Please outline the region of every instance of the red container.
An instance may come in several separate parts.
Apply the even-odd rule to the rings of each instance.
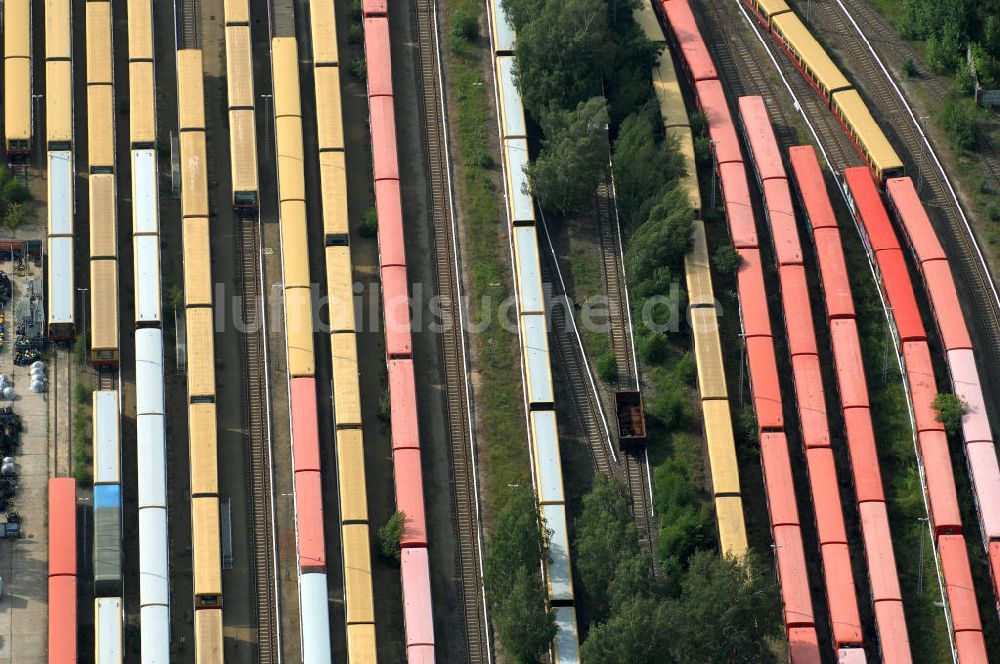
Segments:
[[[384,322],[386,342],[386,351],[388,359],[409,358],[412,352],[411,325],[411,319],[406,270],[405,266],[392,266],[381,269]]]
[[[801,265],[803,261],[801,245],[798,232],[789,188],[787,182],[784,178],[765,180],[763,187],[765,199],[765,205],[772,239],[775,251],[775,260],[780,266],[791,265]]]
[[[936,260],[923,263],[923,272],[928,296],[942,344],[946,351],[972,348],[972,344],[958,297],[956,287],[950,266],[946,260]]]
[[[877,454],[870,412],[868,408],[851,408],[843,411],[847,441],[854,481],[855,491],[858,503],[873,501],[884,502],[884,491],[880,476],[879,462]]]
[[[419,646],[434,646],[434,638],[432,605],[427,548],[410,548],[402,550],[400,562],[406,641],[408,647]]]
[[[818,540],[821,545],[836,544],[847,544],[846,530],[833,453],[830,448],[814,448],[806,451],[809,479],[815,512]]]
[[[944,431],[943,424],[937,420],[937,412],[933,406],[933,402],[937,395],[938,391],[928,344],[923,341],[903,343],[903,353],[906,376],[910,389],[916,426],[918,431]]]
[[[302,571],[326,571],[324,524],[324,516],[320,471],[300,471],[295,473],[295,501],[299,564]]]
[[[863,638],[856,592],[848,547],[847,543],[836,543],[822,545],[822,554],[824,578],[829,606],[831,629],[835,647],[840,648],[847,646],[862,646]]]
[[[766,494],[772,529],[781,526],[798,526],[799,522],[794,485],[786,437],[781,433],[763,433],[760,438],[761,458]]]
[[[77,570],[76,481],[72,478],[55,478],[49,480],[48,486],[49,562],[49,576],[76,576]]]
[[[725,162],[718,167],[722,197],[728,226],[733,244],[738,249],[751,248],[755,249],[759,246],[744,165],[739,162]]]
[[[406,359],[388,361],[388,370],[391,406],[391,421],[392,443],[393,450],[406,449],[419,449],[420,443],[416,405],[414,372],[412,360]]]
[[[858,506],[861,519],[861,528],[865,546],[872,599],[877,603],[887,600],[902,602],[897,574],[895,557],[891,539],[886,508],[883,502],[867,502]]]
[[[749,368],[751,388],[759,429],[775,431],[784,428],[782,402],[772,339],[768,337],[753,337],[746,340],[747,359]]]
[[[811,145],[789,147],[789,158],[797,189],[802,200],[810,226],[814,229],[826,228],[837,229],[838,225],[830,201],[824,177],[816,156],[815,151]]]
[[[853,319],[838,319],[830,321],[830,332],[842,408],[869,408],[869,403],[865,373],[856,323]]]
[[[378,220],[378,230],[379,258],[381,267],[398,266],[406,266],[405,243],[400,187],[398,180],[380,180],[375,183],[376,209]]]
[[[663,2],[662,6],[667,19],[672,37],[680,52],[682,65],[692,81],[715,79],[717,76],[712,59],[705,45],[693,13],[686,0]]]
[[[77,607],[77,580],[75,576],[50,576],[48,582],[48,662],[55,664],[75,664],[77,660],[77,634],[78,630]]]
[[[962,533],[962,527],[953,472],[946,434],[942,431],[924,431],[919,434],[918,442],[923,463],[932,523],[937,535]]]
[[[787,628],[796,627],[811,627],[815,624],[807,569],[804,555],[800,530],[798,526],[780,526],[773,529],[781,593],[784,605],[785,624]]]
[[[317,405],[315,378],[307,377],[300,377],[290,379],[290,405],[294,471],[320,471],[320,462]]]
[[[886,180],[886,195],[895,213],[906,240],[912,249],[919,263],[934,260],[948,260],[916,191],[911,178],[903,177]]]
[[[828,319],[854,318],[855,312],[841,241],[840,231],[835,228],[821,228],[814,231],[813,235]]]
[[[397,509],[405,514],[404,527],[400,542],[401,547],[427,547],[426,519],[422,480],[422,467],[419,449],[398,449],[393,451],[394,473],[396,500]]]
[[[743,332],[746,338],[761,337],[770,337],[772,333],[767,302],[767,296],[764,283],[760,252],[755,249],[738,249],[741,261],[737,277],[737,283]]]
[[[374,177],[376,181],[388,179],[395,180],[399,179],[393,97],[381,96],[369,98],[370,125],[372,141],[372,154]]]
[[[384,16],[364,18],[364,38],[366,65],[366,76],[369,98],[381,96],[393,97],[392,70],[388,19]]]
[[[954,632],[982,630],[965,539],[960,535],[946,535],[938,538],[938,550]]]
[[[721,83],[713,77],[712,80],[702,80],[695,85],[696,94],[699,108],[705,116],[709,132],[715,164],[735,163],[744,164],[737,135]]]
[[[816,355],[798,355],[792,358],[792,362],[797,408],[799,416],[803,443],[806,448],[830,448],[830,438],[826,407],[826,402],[819,360]]]
[[[761,181],[765,182],[773,178],[784,180],[785,172],[780,151],[778,147],[766,106],[761,96],[743,96],[738,99],[739,112],[751,154]]]
[[[800,265],[784,265],[779,268],[782,300],[790,354],[794,357],[800,355],[817,355],[818,351],[812,314],[811,301],[804,267]]]

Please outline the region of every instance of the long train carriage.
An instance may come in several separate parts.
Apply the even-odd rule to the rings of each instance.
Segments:
[[[214,327],[211,286],[211,254],[209,237],[208,160],[205,131],[205,108],[202,54],[199,49],[177,50],[178,124],[180,131],[182,193],[181,200],[185,293],[187,400],[189,433],[191,521],[191,535],[193,566],[193,602],[195,613],[195,650],[199,662],[222,662],[221,611],[223,603],[219,498],[218,494],[216,393]]]
[[[123,611],[123,600],[119,597],[97,597],[94,601],[95,638],[94,659],[95,664],[113,664],[122,662],[124,655],[123,633],[122,629],[124,620]]]
[[[73,141],[72,31],[72,9],[70,0],[46,0],[44,4],[45,30],[45,52],[46,84],[45,88],[46,142],[48,150],[67,151],[72,149]]]
[[[8,160],[19,158],[29,155],[32,147],[32,56],[31,39],[33,31],[31,5],[30,0],[7,0],[3,3],[4,47],[4,110],[3,117],[4,145]]]
[[[525,408],[528,416],[529,447],[533,461],[535,490],[543,523],[552,534],[548,555],[544,562],[547,596],[556,614],[557,633],[551,648],[554,661],[560,664],[578,663],[580,658],[566,512],[548,334],[547,312],[541,274],[539,241],[533,200],[528,188],[524,168],[528,161],[527,134],[523,105],[514,78],[514,59],[512,54],[515,36],[501,4],[498,0],[490,4],[499,115],[498,122],[502,141],[509,226],[519,321]]]
[[[256,130],[254,108],[253,68],[251,48],[251,33],[249,25],[228,25],[229,15],[225,29],[228,95],[233,201],[234,210],[252,212],[258,208],[258,181],[256,147]],[[226,10],[233,9],[234,2],[228,2]]]
[[[967,328],[949,263],[911,179],[907,177],[888,180],[886,186],[888,202],[924,283],[939,341],[945,354],[954,391],[968,406],[962,421],[962,433],[965,444],[966,459],[985,549],[988,555],[995,597],[1000,599],[1000,468],[997,461],[995,444],[988,417],[980,377],[970,336]]]
[[[93,554],[94,592],[97,597],[119,598],[122,594],[122,530],[121,475],[121,448],[119,418],[119,398],[117,390],[102,390],[93,392],[94,500]]]
[[[75,331],[75,300],[76,296],[73,263],[74,209],[74,177],[73,154],[68,151],[52,152],[47,157],[48,169],[47,290],[47,326],[49,338],[55,340],[65,340],[73,338]]]
[[[77,655],[78,616],[77,611],[77,553],[78,545],[76,483],[74,478],[53,478],[48,480],[48,533],[49,537],[47,578],[48,582],[48,631],[47,638],[49,662],[75,662]]]
[[[970,585],[967,570],[969,564],[947,438],[942,424],[938,421],[932,403],[938,392],[928,342],[916,307],[913,289],[900,246],[868,170],[862,167],[845,170],[845,180],[853,213],[871,263],[878,273],[888,318],[895,323],[902,370],[909,387],[908,398],[918,458],[921,465],[931,530],[947,593],[946,609],[951,617],[954,643],[960,662],[986,662],[987,658],[979,615],[974,593],[962,592],[961,587]]]

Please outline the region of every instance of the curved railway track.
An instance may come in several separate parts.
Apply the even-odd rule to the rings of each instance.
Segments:
[[[433,0],[418,0],[413,4],[417,29],[422,111],[434,240],[436,289],[440,302],[442,356],[445,370],[445,389],[452,468],[454,514],[457,521],[459,537],[459,571],[462,587],[469,663],[476,664],[493,662],[489,626],[481,580],[483,561],[475,446],[472,430],[471,402],[469,390],[462,289],[451,186],[450,162],[445,133],[444,93],[442,84],[436,6]]]
[[[243,405],[247,416],[244,437],[246,442],[244,459],[247,488],[251,499],[246,503],[253,559],[254,614],[257,622],[257,663],[262,664],[281,662],[281,646],[279,642],[276,581],[279,577],[275,562],[273,542],[273,519],[270,436],[270,427],[266,406],[268,402],[261,275],[259,219],[239,221],[239,240],[236,247],[241,268],[240,277],[243,332],[240,336],[243,355]]]
[[[964,292],[968,311],[977,323],[978,333],[975,346],[983,355],[983,366],[988,370],[990,385],[1000,385],[1000,304],[988,267],[969,226],[955,199],[939,163],[931,157],[921,131],[880,61],[872,53],[856,25],[846,14],[847,8],[838,2],[814,2],[810,17],[827,45],[836,48],[858,84],[865,92],[883,128],[901,154],[909,174],[917,176],[918,184],[922,185],[922,198],[941,228],[957,273],[956,277],[965,285]],[[853,12],[859,3],[850,1]]]

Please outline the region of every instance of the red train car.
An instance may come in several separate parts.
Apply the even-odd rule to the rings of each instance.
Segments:
[[[789,647],[789,661],[795,664],[818,664],[822,661],[819,651],[818,637],[814,627],[805,628],[791,628],[787,630],[787,636]]]
[[[753,337],[746,339],[747,360],[749,369],[751,390],[758,422],[758,428],[762,431],[782,431],[784,426],[781,394],[778,377],[773,341],[770,337]]]
[[[857,408],[869,408],[867,385],[856,322],[852,319],[843,319],[830,320],[830,333],[839,388],[842,409]]]
[[[895,600],[877,601],[874,605],[874,612],[879,631],[879,641],[881,661],[907,663],[912,661],[903,606],[901,601]]]
[[[77,613],[77,576],[49,576],[48,581],[48,661],[54,664],[73,664],[77,663],[77,636],[79,624]]]
[[[849,550],[847,543],[831,543],[821,545],[825,585],[829,604],[831,632],[835,648],[849,648],[860,647],[863,642],[863,637]]]
[[[743,163],[738,138],[721,83],[717,80],[700,80],[695,86],[698,107],[705,116],[716,164],[735,163]]]
[[[929,430],[921,432],[918,436],[918,443],[925,476],[930,519],[936,536],[963,533],[954,478],[946,435],[944,431]]]
[[[302,571],[325,571],[326,567],[324,526],[324,511],[322,499],[322,485],[320,472],[316,470],[304,470],[295,472],[294,498],[295,502],[295,514],[298,543],[299,564]]]
[[[829,448],[830,438],[826,407],[825,393],[823,387],[819,358],[815,355],[804,354],[792,356],[793,377],[803,445],[807,448]]]
[[[903,354],[906,376],[910,389],[915,421],[918,432],[929,431],[944,431],[944,427],[937,417],[937,413],[933,406],[933,402],[938,392],[928,345],[925,341],[903,343]]]
[[[881,250],[877,256],[877,265],[880,285],[891,311],[896,332],[901,342],[926,340],[926,333],[915,297],[905,260],[899,248]]]
[[[76,480],[72,478],[52,478],[48,484],[48,498],[49,512],[48,516],[49,536],[49,564],[48,575],[53,576],[77,576]]]
[[[388,361],[388,370],[391,407],[390,411],[392,446],[393,450],[406,449],[420,449],[416,404],[414,371],[412,360],[399,359]]]
[[[972,349],[972,344],[958,297],[956,287],[949,263],[945,260],[936,260],[923,263],[923,274],[930,304],[942,345],[946,351],[961,349]]]
[[[422,482],[422,467],[419,449],[395,449],[393,453],[396,508],[405,515],[404,527],[400,542],[402,547],[427,546],[426,518]]]
[[[910,177],[888,179],[886,183],[886,192],[888,200],[898,220],[905,239],[912,249],[919,265],[931,260],[948,260],[916,191]]]
[[[902,601],[896,569],[896,563],[891,540],[886,507],[884,503],[872,501],[859,504],[863,536],[868,557],[868,571],[872,597],[876,605],[880,602],[889,600],[898,602]]]
[[[372,157],[374,176],[375,181],[386,180],[398,180],[399,176],[394,111],[394,102],[391,96],[370,97],[369,104],[370,125],[372,142]]]
[[[808,284],[806,280],[805,269],[802,265],[787,265],[779,267],[779,274],[786,328],[788,333],[789,352],[793,357],[806,354],[815,356],[818,351],[812,315]]]
[[[967,405],[967,411],[962,420],[962,426],[964,439],[967,444],[975,442],[993,442],[992,432],[986,413],[985,403],[974,354],[972,350],[966,349],[948,351],[948,362],[952,381],[955,392]]]
[[[803,261],[801,244],[799,238],[789,187],[786,180],[782,178],[764,181],[763,188],[765,200],[765,210],[775,252],[775,258],[777,263],[782,266],[789,265],[801,265]]]
[[[870,170],[866,167],[845,168],[844,174],[849,194],[850,203],[856,217],[861,221],[862,237],[874,253],[887,249],[898,248],[898,242],[887,213],[882,203],[880,194]]]
[[[881,481],[878,458],[870,412],[866,406],[858,408],[848,408],[843,411],[848,449],[850,457],[855,491],[858,503],[873,502],[884,502],[884,489]]]
[[[738,249],[755,249],[759,246],[745,170],[742,163],[734,162],[729,162],[718,166],[720,185],[728,226],[733,244]]]
[[[433,648],[435,642],[431,604],[431,591],[429,579],[429,562],[426,548],[407,548],[402,550],[400,562],[407,649],[410,662],[424,661],[420,659],[414,660],[413,655],[422,653],[421,649],[429,646]],[[431,649],[432,658],[428,661],[433,662],[433,649]]]
[[[978,610],[973,580],[968,558],[965,539],[962,535],[945,535],[938,538],[938,554],[945,581],[947,599],[951,609],[954,632],[973,631],[982,631],[982,626]]]
[[[391,266],[381,269],[383,305],[387,358],[394,359],[412,357],[411,319],[406,270],[405,266]]]
[[[828,197],[825,180],[813,147],[808,146],[796,146],[789,148],[789,157],[798,193],[806,213],[810,228],[814,230],[825,228],[838,229],[838,224]]]
[[[388,0],[363,0],[362,5],[362,12],[365,17],[374,16],[387,16]]]
[[[757,249],[742,249],[737,251],[742,259],[738,272],[737,281],[743,333],[745,337],[771,337],[771,328],[760,253]]]
[[[828,447],[806,449],[806,458],[815,509],[818,541],[823,545],[830,544],[847,544],[846,528],[843,517],[835,463],[832,449]]]
[[[387,96],[392,98],[393,92],[391,57],[388,19],[383,16],[364,19],[364,33],[367,89],[369,97]]]
[[[799,526],[779,526],[772,529],[776,552],[778,572],[783,603],[786,628],[803,627],[814,628],[815,622],[810,592],[810,587]]]
[[[406,261],[401,196],[399,182],[395,180],[382,180],[375,183],[375,195],[378,224],[377,230],[379,250],[379,259],[382,268],[391,267],[406,266]]]
[[[761,461],[772,529],[779,526],[798,526],[800,522],[796,502],[795,490],[786,438],[784,434],[764,432],[760,437]]]
[[[839,230],[835,228],[821,228],[814,230],[813,236],[817,260],[821,273],[821,283],[826,304],[827,317],[831,319],[855,317],[855,310]]]
[[[763,183],[774,178],[784,180],[786,176],[781,155],[765,103],[761,96],[743,96],[738,99],[739,112],[741,117],[744,136],[750,149],[750,154],[758,174],[758,180]]]
[[[669,32],[673,42],[680,55],[680,63],[692,82],[716,79],[717,75],[712,59],[703,40],[692,10],[686,0],[669,0],[662,3],[663,10],[670,28]]]
[[[293,450],[293,465],[295,471],[320,471],[320,461],[317,406],[314,377],[300,377],[290,379],[290,392],[289,396]]]

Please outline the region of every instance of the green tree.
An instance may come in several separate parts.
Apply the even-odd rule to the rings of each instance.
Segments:
[[[604,382],[609,384],[614,383],[617,379],[619,374],[619,370],[616,357],[613,351],[609,350],[599,357],[597,361],[597,369],[598,377]]]
[[[497,603],[505,595],[514,582],[519,568],[536,569],[545,552],[545,546],[536,502],[531,488],[515,487],[497,516],[488,544],[484,568],[484,581],[488,597]]]
[[[505,590],[503,601],[495,605],[493,616],[499,638],[505,649],[517,662],[525,664],[535,664],[548,649],[556,634],[556,628],[553,611],[546,609],[544,587],[538,574],[536,561],[536,570],[532,572],[523,567],[517,569],[510,587]]]
[[[942,107],[938,122],[947,135],[950,145],[957,150],[971,150],[975,148],[977,140],[978,109],[972,99],[956,99],[952,98],[946,101]]]
[[[939,393],[935,398],[932,405],[937,414],[936,417],[937,421],[943,424],[948,434],[954,437],[958,433],[963,417],[968,412],[968,405],[957,395],[953,393]]]
[[[751,556],[749,564],[720,557],[712,551],[701,551],[692,557],[689,571],[683,582],[680,599],[667,604],[666,628],[671,637],[671,661],[707,664],[763,664],[777,662],[769,643],[780,634],[780,595],[769,571],[757,568]]]
[[[398,561],[400,558],[400,542],[405,523],[405,514],[400,511],[396,511],[387,520],[379,530],[378,534],[379,542],[379,551],[382,556],[388,559],[393,559]]]
[[[606,174],[607,154],[607,108],[603,98],[595,97],[579,104],[573,111],[552,110],[543,117],[542,124],[545,135],[540,153],[534,163],[527,168],[532,190],[542,207],[564,215],[572,212],[591,199],[599,182]]]
[[[30,191],[26,183],[19,179],[15,178],[8,178],[3,185],[3,195],[8,204],[18,204],[27,202],[31,197]]]
[[[670,650],[672,636],[667,618],[666,607],[651,599],[633,598],[605,622],[593,625],[582,647],[582,660],[590,664],[675,664],[678,660],[673,659]],[[692,662],[701,662],[697,657]]]
[[[713,263],[717,272],[721,275],[726,276],[735,276],[737,273],[742,262],[742,258],[733,246],[729,244],[722,244],[715,252],[713,258]]]
[[[22,203],[10,202],[7,207],[4,217],[4,224],[7,229],[12,231],[18,227],[26,218],[26,211]]]
[[[649,217],[635,232],[628,244],[625,260],[626,267],[630,281],[637,283],[650,278],[658,268],[665,266],[676,272],[680,271],[684,256],[691,247],[693,228],[693,213],[687,202],[686,192],[676,186],[664,192],[650,210]]]
[[[626,227],[633,228],[645,222],[656,199],[669,184],[684,172],[684,164],[675,144],[668,141],[661,144],[657,139],[653,113],[647,109],[624,119],[614,144],[613,161],[615,171],[616,201]]]

